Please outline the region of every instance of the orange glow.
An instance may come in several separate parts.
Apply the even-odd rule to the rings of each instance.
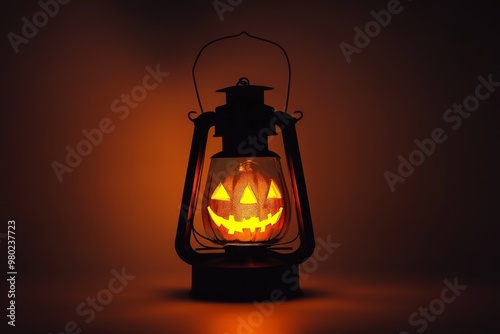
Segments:
[[[39,273],[71,274],[107,271],[120,262],[136,270],[167,270],[188,279],[188,268],[176,255],[173,247],[194,124],[186,116],[189,110],[199,110],[190,71],[200,47],[214,38],[243,30],[279,42],[288,52],[293,68],[289,112],[303,110],[304,118],[296,124],[315,234],[324,237],[331,233],[336,242],[350,245],[349,251],[335,253],[336,262],[321,268],[326,274],[354,270],[413,269],[440,266],[454,254],[463,254],[463,242],[447,229],[435,229],[448,221],[467,225],[468,210],[476,205],[456,205],[465,201],[468,193],[461,190],[464,180],[466,148],[451,144],[436,154],[406,182],[404,192],[392,194],[381,175],[414,140],[440,124],[442,112],[455,100],[468,80],[474,81],[483,63],[479,54],[467,54],[471,67],[453,57],[463,52],[463,41],[455,48],[447,42],[458,36],[440,20],[423,25],[422,45],[434,50],[439,62],[407,45],[407,32],[395,28],[407,20],[393,21],[388,29],[348,66],[337,43],[353,36],[352,27],[359,24],[359,15],[369,13],[370,7],[343,6],[349,2],[316,2],[316,6],[303,6],[303,2],[287,2],[288,14],[280,16],[279,26],[274,18],[286,8],[280,2],[238,7],[220,24],[212,6],[184,5],[185,11],[154,11],[175,15],[174,21],[163,17],[151,25],[145,11],[127,8],[145,6],[142,1],[118,7],[114,1],[90,1],[70,3],[19,52],[3,64],[5,102],[4,143],[4,208],[30,229],[19,252],[26,258],[25,276],[29,268],[35,279]],[[287,68],[280,50],[245,37],[210,47],[199,63],[199,88],[206,111],[225,103],[224,96],[214,90],[233,85],[240,76],[248,76],[252,84],[275,87],[266,93],[266,104],[282,110],[286,96]],[[50,163],[65,160],[67,144],[74,148],[83,139],[82,130],[93,130],[102,118],[110,118],[117,127],[59,184]],[[148,65],[172,73],[122,120],[110,108],[111,102],[141,83]],[[22,16],[30,16],[38,6],[9,14],[9,31],[20,33]],[[210,132],[203,171],[205,179],[212,155],[221,150],[221,139],[212,137]],[[484,248],[483,240],[475,234],[466,235],[472,256]],[[467,131],[456,134],[471,154],[478,147]],[[281,135],[271,137],[270,149],[279,153],[285,166]],[[194,221],[202,228],[202,187]],[[456,59],[457,68],[440,69],[441,58]],[[478,205],[489,204],[476,196],[470,199]],[[461,80],[449,80],[448,74],[460,73]],[[408,212],[419,213],[408,220]],[[437,242],[428,243],[431,233]],[[480,146],[494,142],[481,140]],[[412,16],[410,9],[402,15]]]

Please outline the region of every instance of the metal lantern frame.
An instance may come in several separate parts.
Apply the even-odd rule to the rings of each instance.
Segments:
[[[199,52],[192,69],[193,81],[201,112],[196,118],[191,116],[197,112],[192,111],[188,113],[188,117],[194,124],[194,128],[177,229],[175,248],[178,255],[181,259],[192,266],[192,282],[191,295],[198,298],[218,300],[256,300],[268,298],[273,291],[281,291],[286,298],[300,296],[298,265],[312,255],[315,245],[311,215],[296,129],[296,125],[303,115],[300,111],[294,112],[299,117],[294,117],[287,112],[291,78],[291,67],[287,53],[280,45],[272,41],[241,32],[241,33],[220,38],[205,45]],[[281,131],[296,212],[299,245],[290,252],[282,252],[279,247],[267,246],[230,245],[220,248],[221,252],[214,252],[215,248],[203,250],[192,246],[192,237],[196,232],[194,228],[194,217],[201,185],[203,166],[209,130],[215,126],[215,136],[223,139],[223,156],[252,158],[256,155],[244,155],[236,149],[239,140],[245,136],[270,126],[279,126]],[[250,85],[248,79],[242,77],[235,86],[220,90],[237,103],[255,102],[260,110],[246,114],[245,121],[235,121],[232,115],[241,111],[230,104],[217,107],[214,111],[204,111],[200,99],[195,74],[196,65],[204,49],[214,43],[225,39],[238,37],[242,35],[278,46],[285,56],[288,66],[288,84],[286,102],[284,111],[277,111],[263,104],[263,93],[268,87]],[[258,151],[257,156],[269,156],[266,136],[265,149]],[[262,99],[262,108],[255,100]],[[276,134],[274,127],[270,130]]]

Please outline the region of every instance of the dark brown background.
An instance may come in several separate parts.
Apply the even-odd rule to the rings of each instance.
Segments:
[[[244,31],[279,42],[289,53],[293,76],[289,110],[305,112],[298,129],[316,236],[328,237],[342,245],[304,284],[314,292],[308,300],[285,304],[254,333],[353,333],[414,331],[408,324],[408,315],[438,296],[444,279],[457,277],[470,288],[425,332],[489,332],[498,313],[498,240],[499,206],[498,119],[500,92],[495,93],[454,132],[441,120],[445,110],[474,92],[479,74],[500,81],[498,16],[490,3],[464,4],[455,2],[403,1],[404,10],[348,64],[340,51],[339,42],[353,43],[354,28],[371,20],[370,10],[386,9],[387,1],[356,2],[350,1],[244,1],[220,21],[211,1],[117,1],[87,2],[75,0],[61,7],[59,13],[15,54],[5,36],[2,46],[2,143],[1,216],[5,232],[8,218],[17,221],[18,293],[18,324],[31,328],[31,332],[61,331],[68,320],[83,323],[74,312],[76,305],[106,286],[112,269],[124,267],[137,278],[91,325],[82,324],[83,333],[195,333],[234,333],[238,318],[256,309],[251,305],[227,305],[190,302],[183,297],[190,281],[190,268],[175,255],[173,244],[192,131],[186,112],[198,109],[190,72],[198,50],[209,40]],[[286,66],[281,54],[273,48],[244,38],[215,45],[200,59],[199,76],[202,100],[207,111],[223,103],[223,96],[212,91],[234,84],[239,76],[248,76],[253,84],[273,86],[275,90],[267,93],[267,103],[282,110],[286,84]],[[395,172],[400,154],[407,157],[415,147],[412,140],[427,138],[435,127],[444,127],[449,138],[392,194],[382,175],[387,170]],[[59,183],[50,165],[54,161],[64,162],[66,144],[74,148],[83,137],[80,131],[94,129],[105,116],[117,126],[88,157]],[[142,82],[146,66],[157,66],[171,74],[123,121],[109,109],[112,101]],[[36,2],[2,4],[2,33],[20,33],[23,16],[31,17],[39,8]],[[351,298],[370,298],[369,304],[351,302]],[[209,154],[217,151],[219,143],[214,139]]]

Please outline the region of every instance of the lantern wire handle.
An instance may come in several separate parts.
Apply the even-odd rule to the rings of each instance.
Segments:
[[[201,113],[205,113],[204,112],[199,94],[198,88],[195,75],[195,71],[196,65],[204,49],[210,45],[222,40],[238,37],[242,35],[245,35],[251,38],[272,44],[278,47],[283,53],[286,59],[288,68],[288,78],[287,93],[285,105],[283,112],[287,113],[289,99],[291,80],[291,67],[288,55],[282,46],[275,42],[270,40],[255,36],[254,36],[244,31],[237,34],[225,36],[214,40],[204,45],[199,52],[197,56],[193,65],[192,71],[192,75],[198,103],[200,107]]]

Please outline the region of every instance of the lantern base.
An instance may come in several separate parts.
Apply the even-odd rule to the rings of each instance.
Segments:
[[[298,265],[278,259],[270,252],[266,246],[253,246],[249,245],[243,246],[228,245],[224,247],[225,253],[221,257],[193,265],[192,272],[192,289],[190,294],[194,298],[225,301],[261,301],[266,300],[274,302],[279,302],[300,296],[302,293],[299,282]]]

